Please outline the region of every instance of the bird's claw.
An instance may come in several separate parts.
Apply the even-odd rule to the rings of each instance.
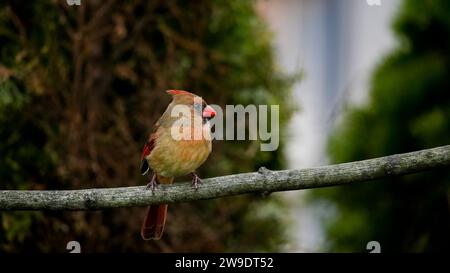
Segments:
[[[152,192],[153,193],[155,189],[156,189],[158,185],[156,179],[156,174],[154,174],[151,179],[151,181],[147,184],[146,189],[148,190],[149,188]]]
[[[196,173],[193,172],[192,175],[193,176],[191,185],[194,189],[198,189],[199,185],[203,183],[202,182],[201,180]]]

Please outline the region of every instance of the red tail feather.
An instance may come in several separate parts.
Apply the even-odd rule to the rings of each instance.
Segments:
[[[166,204],[162,204],[158,205],[153,205],[148,207],[148,210],[141,229],[141,235],[144,240],[156,240],[160,239],[163,233],[167,213],[167,209],[168,205]]]
[[[141,235],[144,240],[156,240],[160,239],[163,233],[167,213],[167,209],[168,205],[166,204],[160,204],[158,205],[152,205],[148,207],[148,210],[143,223],[141,230]],[[162,184],[169,184],[173,182],[173,178],[169,177],[159,176],[159,175],[155,178],[157,179],[157,183]]]

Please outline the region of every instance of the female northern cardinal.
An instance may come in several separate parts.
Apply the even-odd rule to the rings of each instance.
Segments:
[[[165,184],[173,182],[174,177],[192,174],[192,186],[196,188],[201,181],[194,171],[205,162],[211,151],[211,143],[210,126],[208,120],[216,115],[216,113],[213,108],[207,105],[205,101],[198,96],[189,92],[180,90],[167,90],[173,99],[164,113],[154,126],[152,131],[143,149],[141,160],[141,174],[144,175],[151,169],[153,174],[147,187],[153,191],[159,183]],[[166,218],[167,210],[167,204],[150,205],[149,207],[141,229],[141,235],[144,240],[155,239],[160,239],[162,235]],[[174,108],[179,106],[187,110],[188,114],[187,121],[189,121],[187,129],[182,127],[182,131],[171,129],[177,125],[180,118],[179,116],[172,116]],[[193,136],[190,138],[180,138],[181,135]]]

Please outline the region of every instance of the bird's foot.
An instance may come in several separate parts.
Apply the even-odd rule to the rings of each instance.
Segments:
[[[198,189],[200,183],[201,185],[202,183],[202,181],[201,180],[195,172],[193,172],[191,173],[192,177],[192,181],[191,185],[194,189]]]
[[[155,175],[154,173],[150,181],[147,185],[146,187],[147,191],[149,188],[153,193],[154,191],[157,187],[156,173]]]

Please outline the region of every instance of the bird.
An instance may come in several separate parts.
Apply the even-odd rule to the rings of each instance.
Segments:
[[[143,148],[141,159],[141,165],[140,170],[142,175],[146,175],[150,170],[154,173],[149,177],[149,182],[145,188],[154,191],[158,184],[168,184],[172,183],[175,177],[191,174],[192,178],[191,186],[196,189],[201,182],[201,180],[195,171],[206,161],[212,150],[212,144],[210,120],[216,116],[216,111],[210,106],[200,97],[190,92],[182,90],[167,90],[166,92],[172,96],[172,100],[163,114],[155,124]],[[159,240],[162,236],[164,229],[166,219],[168,204],[149,205],[141,230],[141,237],[145,240]],[[173,115],[173,111],[185,109],[188,115],[182,116]],[[173,128],[181,124],[185,125],[178,128]]]

